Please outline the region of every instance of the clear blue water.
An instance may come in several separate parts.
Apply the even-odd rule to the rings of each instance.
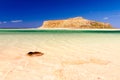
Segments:
[[[31,50],[41,50],[45,51],[48,47],[49,48],[49,52],[51,51],[52,54],[52,51],[69,51],[70,49],[77,52],[77,51],[81,49],[81,46],[85,50],[95,51],[97,49],[94,49],[95,47],[100,50],[97,51],[101,51],[101,49],[105,49],[108,48],[108,50],[111,50],[110,46],[112,46],[112,50],[115,47],[120,47],[120,30],[27,30],[23,29],[19,30],[7,29],[0,29],[0,50],[3,50],[4,47],[5,51],[7,50],[5,49],[10,49],[8,50],[7,51],[15,49],[19,49],[18,51],[26,50],[30,51]]]

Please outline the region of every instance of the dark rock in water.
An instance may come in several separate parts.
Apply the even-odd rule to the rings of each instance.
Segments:
[[[40,52],[30,52],[26,54],[29,56],[41,56],[45,54],[41,52]]]

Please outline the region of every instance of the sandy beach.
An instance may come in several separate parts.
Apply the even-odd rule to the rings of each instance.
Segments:
[[[6,35],[1,34],[0,37],[0,80],[23,80],[21,79],[28,80],[119,80],[120,78],[119,73],[120,75],[120,53],[119,55],[120,49],[119,50],[120,44],[120,39],[119,34],[104,34],[106,35],[100,34],[50,34],[32,34],[32,36],[29,32],[29,34],[4,34]],[[37,56],[31,57],[33,56],[28,56],[27,53],[31,51],[39,51],[44,53],[45,54],[41,56]]]

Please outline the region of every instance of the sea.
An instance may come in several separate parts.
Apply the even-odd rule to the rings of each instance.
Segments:
[[[47,30],[29,29],[0,29],[0,52],[5,54],[6,53],[11,52],[18,51],[18,53],[22,52],[26,52],[26,53],[30,51],[40,51],[48,53],[52,53],[61,51],[61,53],[69,52],[78,53],[76,52],[81,51],[87,53],[94,53],[104,51],[102,50],[107,51],[115,50],[119,51],[118,48],[119,46],[120,48],[120,30],[63,30],[65,29],[59,30],[51,30],[45,29]]]

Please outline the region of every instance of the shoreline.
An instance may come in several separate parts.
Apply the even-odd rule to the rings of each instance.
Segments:
[[[76,31],[87,32],[92,32],[96,31],[97,32],[102,32],[100,31],[105,32],[111,31],[109,32],[111,32],[115,31],[120,32],[120,29],[70,29],[64,28],[66,29],[62,28],[54,28],[56,29],[50,28],[46,28],[42,29],[0,29],[0,32],[33,32],[31,31],[36,32],[43,32],[41,31],[45,32],[46,30],[46,32],[53,31],[59,31],[57,32],[62,31],[69,31],[67,32],[71,31],[76,32],[74,31],[78,32]]]

